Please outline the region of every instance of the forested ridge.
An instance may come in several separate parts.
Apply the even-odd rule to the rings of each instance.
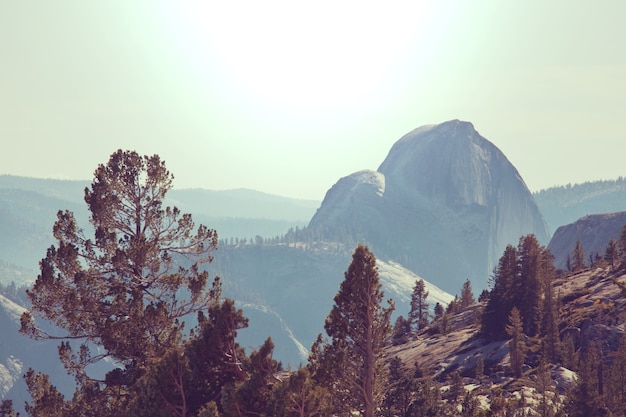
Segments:
[[[93,181],[83,195],[89,210],[91,231],[79,228],[71,211],[59,211],[52,229],[56,243],[44,253],[36,283],[27,291],[29,310],[22,315],[20,332],[33,338],[59,340],[58,358],[77,385],[72,397],[63,396],[54,385],[53,377],[30,368],[24,376],[31,398],[24,409],[29,416],[347,416],[566,416],[626,415],[626,342],[623,324],[626,317],[626,227],[619,240],[607,242],[606,252],[587,261],[582,245],[576,244],[566,271],[555,270],[550,252],[532,235],[521,236],[517,246],[508,245],[494,270],[489,288],[476,296],[468,279],[449,305],[430,305],[423,280],[415,281],[409,309],[391,323],[394,302],[382,292],[375,256],[368,247],[357,243],[321,333],[311,348],[307,363],[296,369],[287,369],[273,358],[274,343],[270,338],[249,352],[237,343],[237,333],[248,326],[248,320],[232,300],[222,296],[221,286],[228,277],[211,277],[208,272],[219,241],[217,231],[195,223],[190,215],[162,204],[174,178],[159,157],[119,150],[95,170]],[[296,229],[269,242],[256,238],[254,243],[316,244],[315,231]],[[0,406],[0,416],[16,415],[10,398]],[[0,288],[10,298],[19,297],[15,284]],[[94,366],[105,363],[109,368],[103,376],[93,371]],[[229,239],[227,245],[249,244],[247,240]]]

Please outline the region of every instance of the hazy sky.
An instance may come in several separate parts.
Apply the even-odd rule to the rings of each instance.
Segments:
[[[159,153],[175,176],[175,188],[201,187],[211,189],[250,188],[281,195],[319,200],[339,178],[361,169],[376,169],[396,140],[416,127],[457,118],[471,121],[479,132],[501,149],[518,169],[531,190],[585,180],[613,179],[626,173],[626,1],[440,1],[214,1],[22,1],[0,0],[0,173],[51,178],[91,179],[94,169],[118,148],[136,150],[143,154]]]

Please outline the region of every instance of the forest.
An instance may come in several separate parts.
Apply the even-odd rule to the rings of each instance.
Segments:
[[[174,178],[158,155],[144,156],[120,149],[96,169],[93,181],[83,194],[90,213],[91,234],[78,227],[71,211],[59,211],[52,229],[56,243],[45,252],[36,282],[26,292],[30,309],[20,318],[20,332],[34,339],[58,340],[58,359],[77,384],[70,399],[60,393],[49,376],[30,368],[24,376],[31,398],[24,408],[31,417],[108,416],[226,416],[457,416],[583,416],[626,415],[626,339],[622,336],[609,352],[600,339],[577,343],[567,330],[562,311],[567,300],[558,293],[558,282],[590,268],[603,268],[626,299],[626,285],[618,279],[626,268],[626,226],[619,240],[609,241],[605,254],[587,261],[579,241],[564,272],[555,270],[550,252],[532,235],[521,236],[517,246],[507,246],[491,278],[490,288],[475,298],[468,279],[448,306],[430,305],[423,280],[415,281],[409,311],[390,324],[395,302],[384,297],[374,255],[366,245],[357,244],[321,333],[311,348],[307,363],[296,369],[285,368],[273,356],[274,343],[270,338],[249,353],[237,343],[237,333],[248,326],[248,320],[232,299],[222,296],[223,277],[210,277],[207,269],[220,242],[217,231],[194,223],[191,215],[162,204]],[[442,373],[416,362],[406,362],[389,350],[428,335],[448,335],[455,331],[455,317],[471,309],[475,343],[501,343],[509,351],[506,367],[480,356],[470,371],[450,369]],[[577,372],[577,383],[566,392],[557,392],[550,370],[558,366]],[[506,392],[519,381],[531,385],[539,400],[530,402]],[[477,390],[466,389],[468,379],[491,388],[488,404],[481,401]],[[296,229],[279,239],[316,241],[312,232]],[[16,416],[11,399],[2,401],[0,416]],[[15,285],[0,290],[16,294]],[[622,320],[616,313],[603,319]],[[495,379],[508,383],[494,386]]]

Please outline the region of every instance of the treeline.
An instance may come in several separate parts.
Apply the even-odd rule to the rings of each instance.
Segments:
[[[299,227],[300,226],[292,227],[283,235],[279,235],[272,237],[265,237],[258,235],[250,237],[242,237],[220,238],[220,247],[227,249],[232,248],[251,246],[278,245],[284,245],[324,251],[332,253],[347,253],[350,249],[355,247],[360,243],[367,244],[366,240],[362,239],[359,241],[346,229],[339,228],[332,233],[333,239],[321,228],[311,228],[307,226]]]
[[[1,294],[16,303],[20,305],[25,306],[29,304],[28,299],[26,292],[29,287],[25,285],[17,286],[14,281],[9,282],[11,283],[5,284],[0,283],[0,294]]]
[[[533,193],[535,197],[551,204],[557,204],[560,202],[568,201],[572,195],[579,195],[583,194],[596,193],[599,191],[614,191],[626,188],[626,178],[621,176],[614,180],[587,181],[579,184],[568,184],[560,186],[556,186],[541,190],[537,192]]]

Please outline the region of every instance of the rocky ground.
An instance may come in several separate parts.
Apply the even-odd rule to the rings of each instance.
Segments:
[[[459,371],[466,391],[472,391],[479,400],[482,408],[488,410],[495,397],[502,397],[516,402],[529,410],[536,411],[542,402],[561,406],[576,383],[576,373],[559,363],[549,364],[542,374],[534,360],[533,352],[538,346],[537,341],[526,339],[530,352],[521,378],[515,380],[509,371],[509,354],[507,341],[488,343],[480,337],[480,315],[485,303],[476,303],[451,316],[444,326],[440,320],[432,323],[430,327],[411,335],[406,342],[389,348],[387,353],[389,357],[398,356],[408,368],[416,364],[427,374],[433,376],[441,385],[443,391],[448,390],[452,374]],[[605,359],[617,348],[620,338],[624,336],[626,317],[626,274],[612,272],[609,266],[603,265],[557,279],[554,283],[555,291],[560,307],[559,325],[561,338],[571,335],[576,351],[580,350],[593,341],[599,344]],[[481,358],[484,365],[483,375],[476,375],[477,366]]]

